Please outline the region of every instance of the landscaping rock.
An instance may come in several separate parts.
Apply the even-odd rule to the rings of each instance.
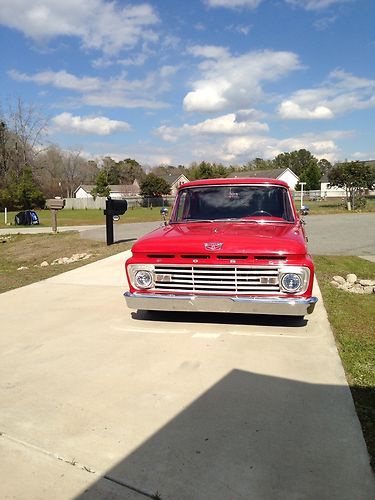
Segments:
[[[349,283],[353,284],[356,283],[357,279],[357,276],[354,274],[348,274],[346,277],[346,281]]]
[[[47,261],[43,261],[40,265],[40,267],[45,267],[49,266],[49,263]]]
[[[353,286],[353,284],[351,283],[345,282],[344,284],[340,286],[340,288],[346,291],[350,291]]]
[[[341,288],[340,282],[339,284],[337,281],[333,280],[330,283],[333,287],[337,288]],[[344,281],[345,283],[345,280]]]
[[[88,259],[94,255],[92,254],[83,253],[79,254],[74,254],[70,257],[62,257],[54,260],[51,264],[52,265],[71,264],[79,261]]]
[[[332,279],[331,283],[335,282],[342,285],[343,284],[347,281],[342,277],[340,276],[334,276]]]
[[[375,293],[375,280],[368,280],[364,279],[362,280],[358,280],[356,274],[348,274],[346,280],[340,276],[334,276],[330,284],[334,287],[342,290],[348,292],[359,294],[366,294]]]
[[[16,269],[19,271],[22,270],[30,269],[26,266],[22,266]]]
[[[370,286],[375,287],[375,280],[359,280],[359,283],[363,286]]]

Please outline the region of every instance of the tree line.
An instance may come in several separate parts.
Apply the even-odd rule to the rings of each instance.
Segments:
[[[354,205],[360,198],[366,188],[371,188],[375,182],[375,168],[365,162],[343,162],[333,165],[326,159],[318,159],[309,151],[305,149],[281,153],[271,160],[259,158],[249,160],[246,164],[226,166],[220,163],[203,161],[186,166],[182,165],[174,166],[162,165],[151,168],[143,166],[134,159],[127,158],[118,162],[108,156],[100,159],[87,160],[80,149],[63,150],[57,145],[44,145],[48,122],[42,113],[33,105],[25,104],[20,98],[14,105],[10,105],[6,113],[0,109],[0,208],[17,209],[44,208],[46,198],[58,196],[71,198],[80,184],[94,185],[91,194],[95,196],[108,196],[110,192],[110,185],[133,184],[136,179],[140,186],[140,194],[145,197],[157,197],[169,194],[171,186],[166,179],[169,175],[183,174],[190,180],[224,177],[240,172],[248,172],[250,178],[253,171],[288,168],[294,172],[305,185],[305,190],[319,190],[322,176],[326,175],[331,185],[343,188]]]

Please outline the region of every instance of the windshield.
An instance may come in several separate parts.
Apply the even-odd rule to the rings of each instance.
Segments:
[[[174,217],[171,222],[233,220],[253,221],[278,219],[279,221],[294,222],[294,217],[289,196],[288,190],[282,186],[256,185],[218,185],[216,186],[204,186],[182,189],[178,196],[174,213]]]

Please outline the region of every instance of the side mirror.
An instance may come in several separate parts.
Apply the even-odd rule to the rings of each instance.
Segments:
[[[300,214],[303,215],[308,215],[309,213],[309,207],[307,205],[303,205],[302,207],[301,205]]]
[[[165,207],[163,207],[160,211],[160,212],[162,216],[164,225],[166,226],[167,224],[166,218],[168,214],[168,209]]]

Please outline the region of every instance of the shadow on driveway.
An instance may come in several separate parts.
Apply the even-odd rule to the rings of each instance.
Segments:
[[[132,319],[146,321],[154,321],[180,324],[185,323],[228,325],[274,326],[287,327],[295,328],[306,326],[309,320],[291,316],[269,315],[243,314],[217,313],[181,312],[150,311],[140,310],[136,312],[131,313]]]
[[[214,500],[335,499],[346,500],[374,498],[375,489],[361,432],[348,387],[312,384],[270,376],[266,376],[235,369],[229,373],[147,440],[137,449],[106,473],[76,499],[109,498],[101,495],[111,485],[116,486],[116,493],[112,492],[110,498],[126,498],[131,489],[148,497],[169,500]]]

